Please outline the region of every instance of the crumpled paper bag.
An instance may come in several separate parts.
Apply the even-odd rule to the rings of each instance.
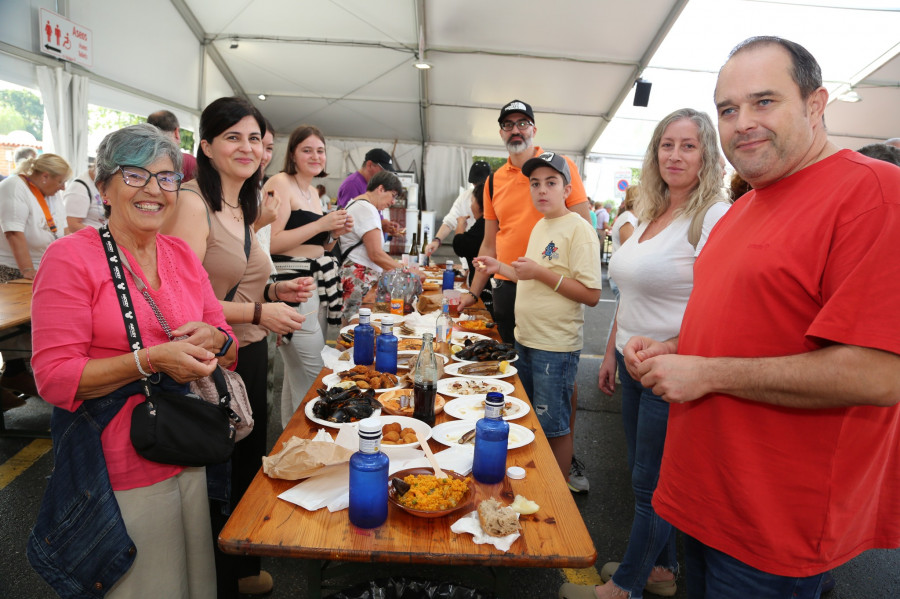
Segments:
[[[331,467],[347,463],[355,450],[334,442],[329,434],[321,429],[313,439],[304,439],[294,436],[283,444],[283,449],[274,455],[262,457],[263,471],[269,477],[289,480],[297,480],[322,474]]]
[[[509,550],[511,546],[521,535],[519,531],[503,537],[496,537],[486,534],[483,530],[476,510],[465,515],[451,525],[451,531],[458,534],[465,533],[469,533],[473,535],[473,542],[476,544],[491,544],[501,551],[505,552]]]

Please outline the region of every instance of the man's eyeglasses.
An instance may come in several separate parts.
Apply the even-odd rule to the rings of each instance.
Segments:
[[[524,119],[515,122],[511,121],[505,121],[500,124],[502,130],[506,131],[510,131],[516,128],[520,130],[524,130],[532,126],[534,124],[526,119]]]
[[[126,165],[119,165],[118,170],[121,174],[126,185],[138,188],[143,188],[149,183],[150,179],[155,177],[161,190],[171,192],[178,191],[183,178],[183,174],[172,171],[162,171],[153,173],[141,167]]]

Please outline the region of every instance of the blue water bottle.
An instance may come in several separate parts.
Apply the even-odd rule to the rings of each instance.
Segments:
[[[371,309],[362,307],[359,311],[359,323],[354,329],[353,360],[356,365],[372,365],[374,361],[374,343],[375,339],[374,330],[370,323]]]
[[[502,417],[502,411],[505,402],[503,394],[496,392],[488,392],[485,403],[485,414],[483,418],[477,421],[472,474],[477,481],[487,484],[493,484],[502,481],[505,475],[509,432],[509,424]]]
[[[442,290],[452,290],[454,286],[455,273],[453,269],[453,260],[447,260],[445,265],[445,269],[442,276]]]
[[[392,333],[393,321],[393,316],[386,316],[382,319],[381,326],[381,334],[376,338],[375,347],[375,367],[378,372],[396,374],[397,370],[398,338]]]
[[[380,449],[382,434],[382,426],[379,418],[367,418],[359,422],[359,451],[352,455],[349,462],[349,516],[351,523],[360,528],[375,528],[384,523],[387,517],[388,507],[388,485],[389,459]]]

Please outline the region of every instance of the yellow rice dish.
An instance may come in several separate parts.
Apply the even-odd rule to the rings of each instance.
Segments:
[[[408,475],[403,479],[411,488],[399,498],[400,504],[413,509],[428,511],[438,511],[456,507],[468,489],[468,478],[462,481],[451,477],[439,479],[432,475]]]

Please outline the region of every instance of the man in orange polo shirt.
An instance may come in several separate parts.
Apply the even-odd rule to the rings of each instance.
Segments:
[[[532,107],[523,101],[514,100],[502,107],[499,119],[501,139],[509,152],[509,159],[484,183],[484,200],[485,233],[479,255],[496,257],[500,261],[508,264],[525,255],[532,228],[543,216],[534,208],[530,195],[529,180],[521,171],[522,165],[529,159],[543,153],[543,149],[533,144],[537,129]],[[494,317],[500,335],[504,342],[514,344],[516,283],[496,274],[493,284]],[[588,199],[578,169],[571,159],[565,157],[570,171],[572,191],[566,201],[569,210],[578,213],[590,222]],[[460,309],[474,304],[489,279],[484,273],[476,272],[468,293],[461,298]]]
[[[483,202],[485,233],[479,255],[496,257],[500,261],[508,264],[525,255],[532,229],[544,216],[535,208],[531,199],[529,179],[520,170],[527,160],[542,154],[543,150],[533,144],[537,130],[532,106],[520,100],[513,100],[502,108],[499,116],[500,136],[509,153],[509,159],[484,183]],[[496,274],[492,280],[494,317],[498,331],[504,342],[514,344],[516,283]],[[563,156],[567,162],[571,178],[572,190],[565,202],[569,210],[577,213],[590,223],[590,206],[578,169],[572,160]],[[588,493],[589,483],[583,472],[584,465],[573,457],[568,486],[574,493]],[[477,270],[468,293],[461,297],[460,310],[476,302],[490,277]],[[577,386],[573,394],[570,428],[574,430],[577,401]]]

